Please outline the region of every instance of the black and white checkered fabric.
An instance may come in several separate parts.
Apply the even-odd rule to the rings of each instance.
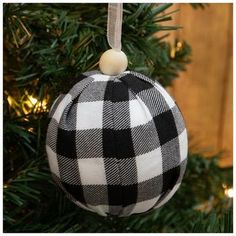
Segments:
[[[54,179],[72,201],[80,207],[97,213],[103,216],[112,215],[125,216],[145,212],[163,205],[172,197],[179,187],[186,167],[188,145],[186,128],[180,111],[173,100],[162,86],[143,75],[132,71],[127,71],[117,76],[108,76],[95,71],[82,74],[77,83],[73,86],[67,94],[61,94],[55,101],[49,113],[50,121],[47,134],[46,147],[50,169]]]

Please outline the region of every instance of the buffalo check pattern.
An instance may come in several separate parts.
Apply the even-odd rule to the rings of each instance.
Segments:
[[[179,187],[186,169],[188,143],[186,130],[183,118],[179,109],[175,102],[160,84],[139,73],[127,71],[117,76],[108,76],[95,71],[82,74],[75,85],[66,93],[59,96],[53,104],[49,113],[50,120],[47,133],[46,148],[50,168],[53,178],[68,197],[72,201],[81,208],[97,213],[102,216],[115,215],[122,217],[149,211],[163,205],[172,197]]]

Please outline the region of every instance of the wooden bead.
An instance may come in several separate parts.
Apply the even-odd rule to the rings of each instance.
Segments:
[[[124,52],[115,50],[114,49],[110,49],[106,51],[105,51],[102,55],[99,62],[99,67],[101,71],[103,74],[112,75],[117,75],[125,71],[128,65],[128,61],[126,56]]]

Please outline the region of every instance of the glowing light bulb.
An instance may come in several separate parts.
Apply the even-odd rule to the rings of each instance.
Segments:
[[[47,100],[45,98],[42,102],[42,106],[43,110],[45,110],[46,112],[47,108]]]
[[[227,197],[232,198],[233,198],[234,194],[233,188],[227,188],[229,189],[225,189],[224,192]]]
[[[31,96],[27,97],[29,98],[30,102],[34,105],[39,101],[35,98]]]
[[[12,106],[14,101],[12,97],[10,95],[9,97],[8,95],[7,100],[10,106]]]
[[[175,48],[172,48],[170,54],[171,59],[172,58],[175,58],[176,50]]]
[[[182,42],[178,42],[177,45],[178,48],[181,48],[182,46]]]

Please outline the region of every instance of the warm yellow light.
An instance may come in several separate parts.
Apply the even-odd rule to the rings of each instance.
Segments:
[[[12,97],[10,95],[9,97],[8,95],[7,100],[10,106],[12,106],[14,101]]]
[[[43,110],[47,110],[47,100],[45,98],[42,102],[42,106]]]
[[[172,48],[170,53],[170,57],[173,58],[175,58],[176,51],[175,48]]]
[[[30,94],[29,96],[27,91],[26,94],[24,101],[22,103],[22,107],[24,114],[29,114],[31,112],[35,113],[46,112],[48,111],[47,105],[48,97],[47,97],[42,100],[40,100],[31,95]]]
[[[182,46],[182,42],[178,42],[177,45],[178,48],[181,48]]]
[[[234,192],[232,188],[228,188],[230,189],[225,189],[224,192],[227,197],[232,198],[233,198],[234,194]]]
[[[33,132],[34,131],[32,127],[30,128],[28,128],[28,130],[29,132]]]
[[[34,107],[35,107],[38,102],[38,100],[32,96],[31,95],[27,95],[26,101],[25,99],[22,103],[22,109],[24,113],[25,114],[29,114]]]
[[[8,94],[7,99],[8,103],[10,107],[12,107],[18,116],[22,115],[21,114],[20,109],[19,111],[19,106],[17,102],[14,98],[15,97],[13,97],[9,95]]]
[[[224,189],[227,188],[227,185],[223,183],[222,186]]]
[[[31,96],[28,97],[30,102],[34,105],[39,101],[35,98]]]

